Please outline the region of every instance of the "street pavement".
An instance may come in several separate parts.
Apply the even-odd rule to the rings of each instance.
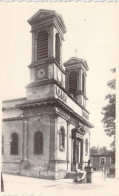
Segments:
[[[87,195],[94,196],[119,196],[119,181],[114,178],[105,178],[107,179],[102,178],[102,173],[100,172],[93,172],[92,177],[92,183],[88,183],[76,184],[74,183],[73,179],[52,180],[33,178],[20,176],[4,174],[3,175],[5,193],[9,194],[9,196],[14,194],[14,196],[34,196],[52,195],[59,196],[64,195],[69,196],[73,194],[78,195],[84,195],[89,196]]]

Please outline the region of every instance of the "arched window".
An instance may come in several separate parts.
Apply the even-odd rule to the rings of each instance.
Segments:
[[[71,71],[69,74],[69,93],[74,94],[76,93],[77,89],[77,72],[75,71]]]
[[[42,154],[43,152],[43,134],[39,131],[35,133],[34,140],[34,153],[37,154]]]
[[[87,156],[88,153],[88,139],[86,137],[85,144],[85,152]]]
[[[41,60],[48,57],[48,32],[45,30],[43,30],[39,32],[37,39],[37,60]]]
[[[56,33],[56,38],[55,47],[56,51],[55,52],[56,56],[56,60],[58,63],[59,64],[60,64],[61,52],[60,42],[60,38],[58,33]]]
[[[4,138],[2,134],[2,155],[4,155]]]
[[[13,133],[11,136],[11,141],[10,139],[11,145],[11,155],[18,155],[18,134],[17,133]]]
[[[60,128],[59,137],[59,147],[60,151],[63,151],[65,148],[65,131],[64,127],[62,127]]]

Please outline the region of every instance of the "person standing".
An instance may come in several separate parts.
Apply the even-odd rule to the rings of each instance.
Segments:
[[[1,192],[4,192],[4,184],[2,174],[1,172]]]

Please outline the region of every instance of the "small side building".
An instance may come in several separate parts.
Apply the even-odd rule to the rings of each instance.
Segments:
[[[110,150],[107,150],[103,152],[92,153],[91,156],[91,160],[92,166],[94,171],[98,171],[102,170],[103,166],[106,170],[108,175],[115,175],[115,152]]]

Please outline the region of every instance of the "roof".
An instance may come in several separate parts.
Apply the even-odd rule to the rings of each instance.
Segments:
[[[62,16],[54,10],[49,10],[41,9],[33,15],[29,20],[28,18],[28,22],[30,25],[34,25],[33,24],[38,22],[41,21],[45,21],[46,17],[49,21],[50,18],[56,19],[62,28],[64,34],[65,32],[66,34],[66,27]]]
[[[74,65],[77,64],[81,65],[81,63],[88,72],[89,68],[86,61],[83,59],[75,57],[71,57],[71,58],[67,60],[64,64],[64,67],[67,67],[74,64]]]

